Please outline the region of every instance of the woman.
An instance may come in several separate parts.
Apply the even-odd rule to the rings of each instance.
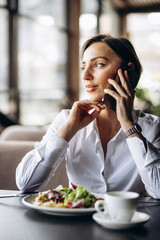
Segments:
[[[132,45],[127,39],[121,38],[116,38],[106,35],[97,35],[86,42],[82,49],[82,59],[83,81],[86,91],[89,95],[89,99],[75,102],[71,110],[63,110],[52,123],[42,141],[36,145],[34,150],[26,154],[17,168],[17,185],[21,190],[30,191],[41,189],[49,180],[62,160],[66,157],[67,172],[70,184],[77,185],[82,185],[88,190],[93,192],[104,193],[107,191],[116,190],[135,191],[141,194],[147,191],[149,195],[155,198],[160,198],[160,182],[159,178],[160,172],[160,118],[151,115],[147,115],[133,109],[134,91],[141,74],[141,65]]]

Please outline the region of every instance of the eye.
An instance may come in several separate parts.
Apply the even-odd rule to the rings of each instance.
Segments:
[[[102,67],[106,64],[100,63],[96,63],[95,66],[98,67]]]
[[[81,68],[81,71],[83,71],[87,68],[85,66],[81,66],[80,70]]]

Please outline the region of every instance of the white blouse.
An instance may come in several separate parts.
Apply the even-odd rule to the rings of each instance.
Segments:
[[[104,193],[107,191],[112,191],[119,190],[139,192],[141,194],[145,191],[154,198],[160,198],[160,118],[149,114],[145,114],[138,111],[134,110],[133,114],[135,122],[138,122],[142,129],[142,133],[146,140],[147,149],[146,149],[142,140],[136,137],[125,139],[122,129],[108,142],[106,155],[104,158],[104,153],[102,147],[97,126],[95,120],[81,130],[77,132],[75,136],[71,139],[69,143],[62,138],[56,135],[58,128],[65,122],[69,115],[70,110],[62,110],[50,126],[46,134],[40,142],[35,144],[35,148],[26,154],[18,166],[16,172],[16,179],[17,185],[20,190],[27,191],[39,190],[47,184],[50,178],[54,175],[55,171],[60,163],[65,157],[67,172],[70,184],[81,185],[91,192]]]

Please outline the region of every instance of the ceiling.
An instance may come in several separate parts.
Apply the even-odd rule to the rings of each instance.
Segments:
[[[114,8],[118,11],[121,12],[160,12],[160,0],[109,0]]]

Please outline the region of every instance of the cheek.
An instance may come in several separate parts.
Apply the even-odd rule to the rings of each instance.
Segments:
[[[109,78],[111,78],[111,76],[108,72],[107,70],[106,72],[104,72],[101,74],[100,79],[99,79],[101,84],[104,85],[109,84],[108,81]]]
[[[116,75],[116,72],[113,72],[113,70],[109,71],[103,71],[105,72],[101,73],[101,77],[100,77],[102,82],[107,83],[105,84],[109,84],[108,81],[109,78],[114,79]]]

